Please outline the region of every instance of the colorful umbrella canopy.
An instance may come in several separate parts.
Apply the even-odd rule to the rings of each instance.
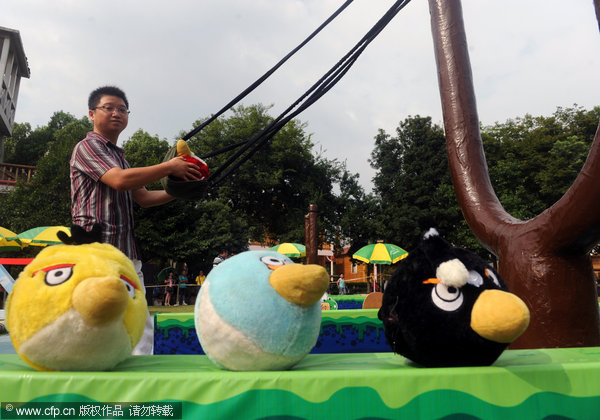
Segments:
[[[396,245],[384,243],[373,244],[367,245],[359,249],[357,252],[353,254],[353,258],[365,262],[374,264],[373,286],[373,290],[376,290],[377,274],[377,264],[385,264],[389,265],[397,262],[408,256],[408,252]]]
[[[0,251],[18,251],[22,249],[22,244],[17,235],[17,234],[5,228],[0,227]]]
[[[166,267],[159,272],[157,276],[158,283],[161,284],[166,280],[170,272],[174,274],[174,279],[177,279],[177,273],[174,267]]]
[[[364,262],[376,264],[393,264],[408,256],[408,252],[396,245],[384,243],[369,244],[361,248],[355,253],[353,254],[353,258]]]
[[[70,235],[70,229],[62,226],[46,226],[42,227],[39,227],[28,230],[19,234],[18,237],[24,246],[44,246],[63,243],[57,237],[57,231],[62,231]]]
[[[304,245],[296,243],[291,243],[287,242],[283,243],[277,245],[270,248],[270,250],[274,251],[292,258],[302,257],[306,256],[306,250]]]

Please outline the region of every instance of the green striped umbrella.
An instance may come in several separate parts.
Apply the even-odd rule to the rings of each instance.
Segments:
[[[44,246],[58,244],[62,243],[57,236],[57,231],[62,231],[70,235],[70,229],[62,226],[45,226],[31,229],[28,230],[19,234],[18,237],[23,244],[23,246]]]
[[[355,259],[368,263],[374,264],[373,286],[373,290],[375,290],[375,285],[377,277],[377,264],[384,264],[389,265],[397,262],[408,256],[408,252],[396,245],[384,243],[373,244],[367,245],[359,249],[352,257]]]
[[[353,254],[353,258],[364,262],[376,264],[393,264],[408,256],[408,252],[396,245],[384,243],[369,244],[361,248],[355,253]]]
[[[22,248],[22,244],[17,235],[17,234],[5,228],[0,227],[0,251],[20,251]]]

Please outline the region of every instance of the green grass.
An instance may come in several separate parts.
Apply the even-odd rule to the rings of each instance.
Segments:
[[[156,313],[194,313],[194,305],[185,305],[183,306],[148,306],[149,311],[152,316]]]

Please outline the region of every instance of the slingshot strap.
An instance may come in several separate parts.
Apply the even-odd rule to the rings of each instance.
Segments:
[[[324,28],[332,21],[349,5],[354,1],[352,0],[348,0],[339,8],[324,22],[301,43],[274,66],[247,88],[215,114],[207,120],[181,138],[187,140],[200,131],[249,94],[273,73],[299,50],[311,40]],[[226,150],[213,152],[211,156],[231,150],[231,146]],[[241,142],[238,146],[242,144]]]
[[[248,140],[243,140],[243,141],[229,145],[224,147],[208,153],[200,156],[201,159],[206,159],[229,151],[237,148],[246,144]]]
[[[246,142],[238,143],[235,147],[244,144],[244,147],[235,152],[228,160],[211,174],[209,181],[212,187],[217,186],[229,175],[256,153],[256,151],[268,141],[288,122],[319,99],[335,85],[347,72],[366,48],[397,14],[402,9],[408,4],[411,0],[398,0],[352,49],[316,83],[295,102],[261,131]]]

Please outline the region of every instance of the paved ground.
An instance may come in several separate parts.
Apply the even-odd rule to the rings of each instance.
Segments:
[[[0,335],[0,354],[14,354],[16,353],[12,344],[10,338],[8,334],[2,334],[4,335]]]
[[[14,348],[11,342],[9,335],[5,333],[6,330],[4,326],[5,313],[4,309],[0,309],[0,354],[6,354],[10,353],[14,354],[15,352]]]

